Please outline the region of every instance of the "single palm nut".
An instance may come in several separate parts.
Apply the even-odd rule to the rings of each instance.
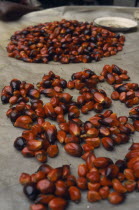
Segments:
[[[52,158],[57,156],[59,152],[58,146],[56,145],[51,145],[47,148],[47,152],[48,156]]]
[[[76,187],[75,186],[71,186],[69,189],[69,195],[71,200],[78,203],[79,201],[80,203],[81,198],[81,194],[80,190]]]
[[[117,91],[113,91],[111,95],[111,98],[114,100],[118,100],[119,98],[119,93]]]
[[[119,204],[123,202],[125,198],[125,195],[118,192],[111,192],[108,197],[109,202],[113,204]]]

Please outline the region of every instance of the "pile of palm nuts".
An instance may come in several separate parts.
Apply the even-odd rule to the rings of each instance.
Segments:
[[[8,55],[17,59],[24,61],[24,62],[47,63],[50,61],[60,62],[65,64],[72,63],[77,63],[81,62],[86,63],[93,61],[99,61],[103,57],[108,57],[116,54],[123,49],[125,38],[123,35],[117,34],[100,27],[94,26],[93,23],[83,22],[79,22],[76,20],[71,20],[69,21],[64,19],[60,21],[46,22],[46,23],[28,27],[20,31],[15,32],[11,37],[11,39],[7,47]]]
[[[129,108],[134,106],[135,105],[139,104],[139,87],[137,83],[126,83],[124,84],[120,84],[114,85],[115,92],[114,90],[112,94],[111,93],[111,98],[114,100],[120,100],[120,102],[125,103],[125,105]]]
[[[94,151],[101,146],[108,151],[114,150],[115,146],[129,142],[131,137],[135,131],[139,131],[139,106],[132,108],[129,112],[129,117],[123,116],[119,116],[110,109],[112,101],[103,89],[98,89],[97,84],[105,81],[114,86],[116,94],[113,92],[111,98],[116,101],[117,94],[121,98],[121,93],[125,93],[126,97],[125,104],[132,100],[135,101],[138,96],[138,84],[125,82],[130,79],[127,71],[115,65],[105,65],[100,75],[96,75],[92,70],[88,69],[74,73],[69,81],[67,81],[51,71],[42,77],[42,80],[35,85],[16,79],[11,80],[10,84],[4,87],[1,94],[1,99],[3,104],[10,104],[10,108],[7,110],[6,114],[13,124],[13,126],[24,129],[21,135],[14,140],[14,147],[25,157],[35,157],[39,162],[43,163],[36,172],[31,175],[23,172],[20,177],[20,183],[24,185],[24,193],[33,203],[30,207],[31,210],[45,210],[48,208],[54,210],[64,210],[71,201],[80,203],[82,190],[87,190],[87,200],[90,202],[96,202],[107,198],[111,204],[118,204],[124,201],[126,193],[131,192],[135,190],[139,191],[139,143],[133,143],[129,149],[130,150],[125,156],[124,160],[119,159],[114,163],[110,158],[104,157],[96,157]],[[71,174],[69,165],[64,165],[55,169],[45,163],[51,158],[55,158],[59,153],[58,143],[63,145],[65,152],[74,157],[79,157],[86,162],[78,165],[78,178]],[[96,112],[94,116],[89,116],[88,120],[84,121],[80,119],[82,114],[87,114],[92,110]],[[76,89],[80,95],[75,98],[65,89]],[[50,102],[43,103],[42,95],[47,98]],[[52,124],[54,120],[58,125]],[[133,102],[132,106],[138,103]]]

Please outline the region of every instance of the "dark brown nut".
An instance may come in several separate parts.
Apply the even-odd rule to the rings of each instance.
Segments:
[[[88,191],[87,196],[88,201],[91,202],[96,202],[102,199],[99,193],[99,192],[94,191],[90,190],[92,191]]]
[[[52,158],[57,156],[59,152],[58,146],[56,145],[50,145],[47,150],[47,152],[48,156]]]
[[[51,210],[64,210],[65,209],[67,205],[67,201],[62,198],[53,198],[49,203],[48,205]]]
[[[102,199],[107,199],[110,192],[110,190],[108,186],[103,186],[105,187],[101,187],[99,190],[99,193]]]
[[[83,150],[81,146],[79,144],[75,143],[67,143],[64,147],[64,148],[68,154],[72,156],[79,157],[82,155]]]
[[[39,193],[40,192],[36,189],[36,185],[33,183],[28,183],[30,184],[26,184],[23,189],[24,194],[26,195],[29,200],[34,201],[37,197]]]
[[[87,190],[88,188],[87,179],[84,177],[78,177],[77,180],[77,185],[79,189],[83,190]]]
[[[123,194],[116,192],[111,192],[108,197],[109,202],[113,204],[119,204],[123,202],[125,198],[124,194]]]
[[[55,189],[55,187],[54,183],[50,181],[47,179],[44,179],[40,180],[37,184],[37,189],[43,194],[53,193]]]
[[[9,95],[5,93],[6,94],[2,94],[1,97],[2,104],[7,104],[9,102],[10,96],[11,95]]]
[[[69,187],[69,188],[68,192],[69,190],[69,195],[71,200],[77,203],[80,202],[81,198],[81,194],[80,190],[76,187],[74,186]]]
[[[20,151],[23,150],[23,149],[26,145],[26,139],[22,137],[17,137],[14,142],[14,147],[18,150]]]
[[[20,89],[21,81],[17,79],[12,79],[10,83],[10,87],[11,86],[13,90],[19,90]]]

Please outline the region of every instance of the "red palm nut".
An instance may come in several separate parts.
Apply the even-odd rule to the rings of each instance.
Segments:
[[[69,195],[71,200],[77,203],[80,202],[81,198],[81,194],[80,190],[76,187],[75,186],[71,186],[69,189]]]

